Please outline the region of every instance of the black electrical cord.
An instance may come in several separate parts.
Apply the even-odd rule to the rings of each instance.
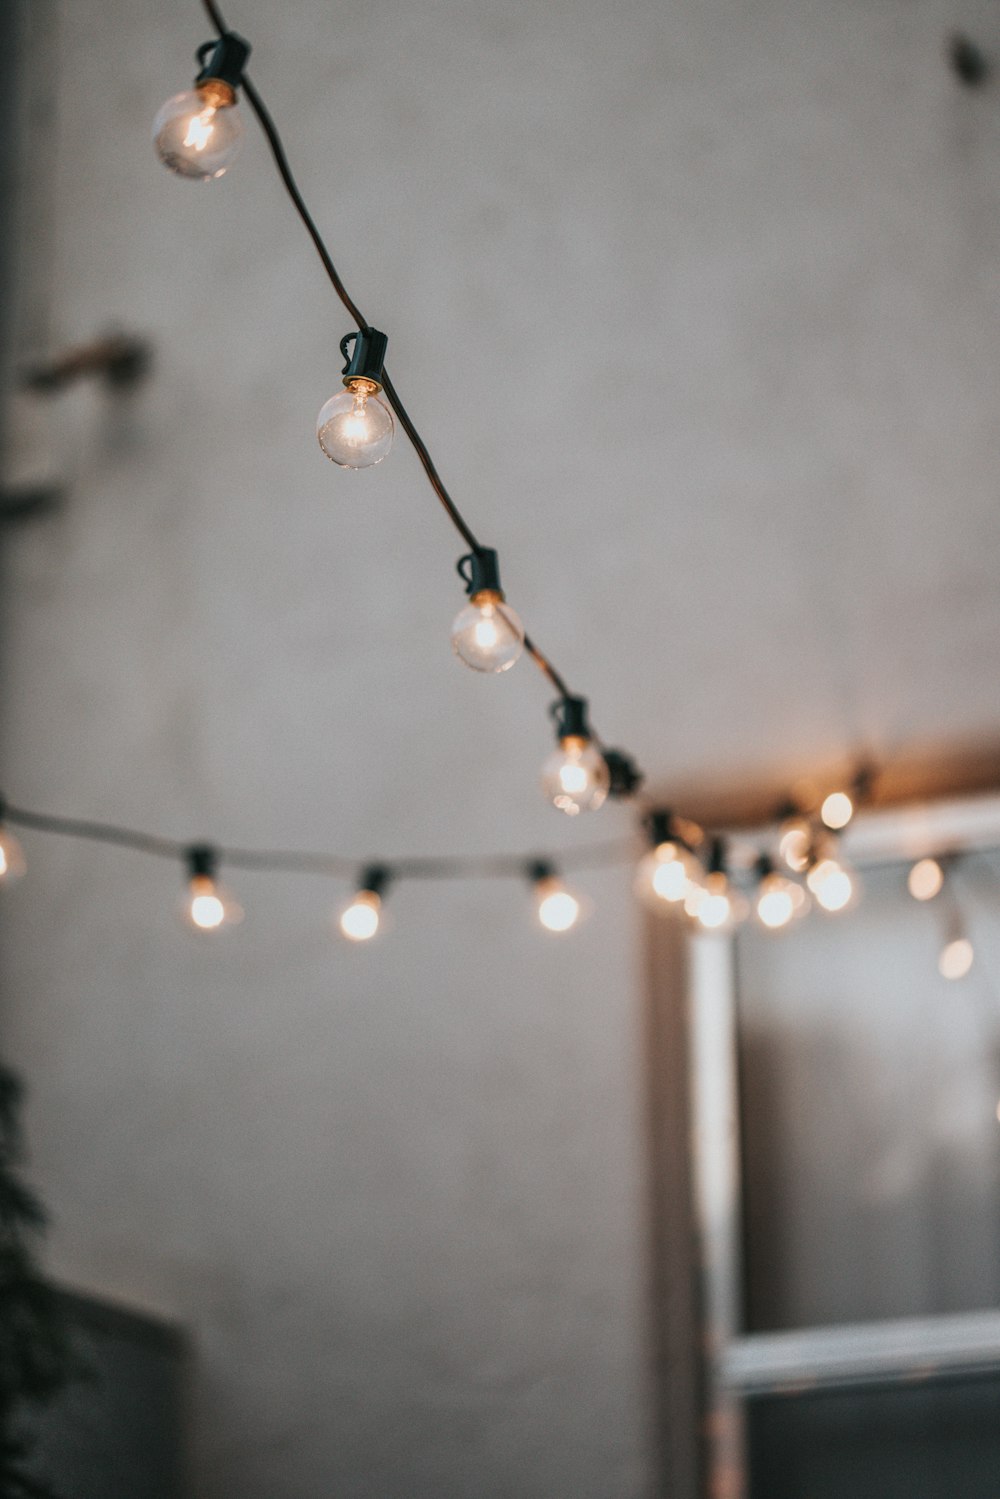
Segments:
[[[210,846],[221,864],[243,870],[310,874],[352,879],[363,866],[378,864],[390,870],[393,879],[442,880],[477,878],[523,878],[534,856],[502,854],[471,857],[427,856],[393,859],[356,858],[294,850],[229,847],[204,840],[182,840],[160,836],[117,824],[33,811],[2,802],[2,821],[12,826],[130,849],[152,856],[183,862],[193,846]],[[632,840],[618,839],[581,846],[557,857],[559,868],[588,869],[631,863],[636,856]]]
[[[247,99],[258,120],[269,146],[282,182],[315,248],[330,281],[346,309],[362,331],[370,327],[362,312],[349,294],[295,181],[279,132],[260,94],[248,76],[243,74],[242,85]],[[404,406],[388,372],[384,370],[382,382],[386,397],[408,437],[441,504],[466,545],[475,552],[482,550],[481,545],[444,485],[428,448]],[[563,697],[572,695],[564,678],[541,649],[526,635],[525,648],[556,691]],[[203,0],[204,10],[221,37],[229,30],[216,0]],[[595,734],[594,740],[600,747],[600,741]]]

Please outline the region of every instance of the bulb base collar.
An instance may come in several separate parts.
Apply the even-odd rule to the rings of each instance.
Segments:
[[[218,82],[227,86],[234,93],[230,103],[235,103],[235,91],[242,85],[244,68],[251,51],[251,45],[235,32],[224,32],[217,41],[207,43],[198,49],[196,56],[200,69],[195,81],[196,89],[210,82]]]
[[[495,595],[498,601],[503,601],[504,595],[500,580],[498,557],[496,550],[489,548],[482,548],[461,557],[456,565],[456,569],[466,586],[466,592],[471,598],[483,592]]]
[[[383,895],[390,881],[390,871],[385,865],[373,864],[365,868],[361,875],[358,886],[359,892],[365,892],[377,896]]]
[[[373,393],[382,389],[384,366],[388,340],[387,335],[374,328],[366,328],[354,333],[348,333],[341,341],[341,352],[347,361],[343,373],[343,384],[350,389],[357,382],[367,382],[374,388]]]
[[[216,849],[210,845],[198,844],[189,847],[186,852],[186,859],[190,878],[205,878],[214,879],[218,863],[218,857]]]
[[[550,713],[556,725],[556,736],[559,741],[571,737],[588,741],[592,739],[588,716],[588,703],[586,698],[568,695],[556,700],[551,706]]]

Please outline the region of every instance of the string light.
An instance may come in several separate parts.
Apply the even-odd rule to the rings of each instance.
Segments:
[[[836,791],[826,796],[820,808],[820,818],[827,828],[837,831],[842,830],[853,819],[855,808],[851,797],[846,791]]]
[[[243,912],[216,880],[218,857],[216,850],[208,845],[194,845],[187,850],[188,882],[182,904],[182,913],[187,922],[198,931],[209,932],[218,930],[224,926],[238,922],[242,917]]]
[[[6,803],[0,796],[0,884],[10,884],[22,877],[27,867],[22,847],[18,839],[6,824]]]
[[[778,831],[778,851],[780,859],[794,873],[804,873],[808,866],[815,832],[810,821],[793,803],[785,803],[779,813],[780,821]]]
[[[561,933],[571,930],[578,922],[582,913],[581,903],[565,886],[559,877],[555,866],[547,861],[537,860],[529,865],[527,873],[532,883],[537,904],[537,915],[542,926],[552,933]]]
[[[593,742],[589,725],[586,699],[567,695],[551,706],[557,729],[558,748],[545,762],[542,772],[542,789],[554,806],[568,815],[576,817],[581,811],[598,809],[606,800],[610,784],[610,773],[604,758]]]
[[[939,971],[943,977],[949,980],[957,980],[967,975],[973,966],[974,958],[974,950],[971,942],[966,936],[958,936],[945,943],[941,951],[938,962]]]
[[[938,895],[944,884],[945,875],[942,865],[934,857],[925,857],[914,864],[908,873],[907,886],[910,894],[917,901],[926,902]]]
[[[243,69],[251,49],[241,37],[230,32],[198,49],[197,60],[202,65],[193,89],[178,94],[167,100],[156,116],[153,129],[154,146],[161,162],[178,176],[193,180],[210,181],[223,175],[239,154],[244,134],[243,124],[237,102],[237,90],[243,81]]]
[[[759,883],[754,909],[756,920],[766,929],[772,931],[784,929],[798,917],[805,914],[809,905],[809,897],[801,885],[778,872],[770,856],[765,854],[760,856],[756,866]]]
[[[635,887],[637,893],[651,909],[660,913],[683,909],[683,904],[699,885],[700,865],[677,831],[672,813],[663,810],[652,812],[645,822],[651,848],[639,863]]]
[[[727,932],[747,915],[746,903],[730,882],[726,866],[726,844],[721,837],[712,838],[704,883],[692,888],[685,901],[685,911],[702,930],[718,933]]]
[[[395,425],[391,410],[381,396],[387,336],[374,328],[364,328],[357,333],[347,334],[340,345],[347,362],[343,374],[343,389],[330,398],[321,409],[317,422],[317,436],[322,451],[338,466],[353,470],[373,467],[387,456],[392,446]]]
[[[374,937],[378,931],[381,919],[382,895],[388,883],[389,874],[385,866],[370,866],[362,872],[358,888],[352,900],[340,913],[339,924],[342,934],[351,942],[364,942]]]
[[[468,666],[480,672],[495,673],[506,671],[515,664],[523,652],[525,633],[521,619],[507,603],[501,586],[497,553],[494,549],[482,548],[461,558],[456,568],[465,583],[469,602],[455,618],[451,632],[451,642],[456,655]]]
[[[852,902],[856,893],[856,879],[843,861],[832,853],[815,852],[806,875],[806,882],[810,891],[823,909],[831,914],[845,910]]]

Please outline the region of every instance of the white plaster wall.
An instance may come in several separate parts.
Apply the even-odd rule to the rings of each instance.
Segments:
[[[657,783],[810,763],[865,741],[876,748],[997,731],[996,430],[1000,102],[959,93],[942,64],[942,36],[960,17],[942,0],[626,3],[322,5],[241,0],[229,19],[255,42],[254,73],[279,118],[304,188],[360,305],[391,334],[393,375],[484,541],[501,547],[510,598],[594,706],[603,733],[634,748]],[[358,952],[332,940],[327,912],[343,894],[320,881],[256,876],[237,881],[248,920],[223,941],[197,941],[173,919],[178,872],[132,855],[31,838],[31,877],[5,897],[2,1046],[31,1079],[34,1172],[57,1216],[51,1264],[68,1281],[168,1311],[194,1325],[203,1355],[195,1408],[197,1499],[501,1499],[635,1499],[647,1481],[640,1076],[633,920],[624,873],[580,877],[597,910],[568,942],[542,936],[517,886],[400,887],[385,940]],[[232,175],[206,188],[176,182],[153,163],[148,124],[161,99],[185,84],[205,29],[196,4],[79,0],[58,6],[58,149],[36,163],[56,202],[51,338],[55,346],[117,321],[155,337],[157,376],[123,411],[85,394],[53,409],[51,438],[74,489],[64,513],[17,534],[5,551],[3,779],[11,799],[200,837],[387,854],[565,846],[627,827],[619,808],[577,829],[542,804],[534,780],[548,743],[545,686],[527,666],[493,682],[460,671],[447,646],[459,550],[404,444],[374,473],[342,475],[317,453],[313,416],[338,379],[341,314],[254,133]]]

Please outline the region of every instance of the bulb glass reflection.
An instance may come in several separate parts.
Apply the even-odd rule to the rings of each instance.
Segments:
[[[451,633],[452,646],[459,658],[472,669],[486,673],[497,673],[507,670],[514,665],[522,653],[524,645],[524,627],[519,617],[497,590],[482,590],[475,594],[455,618]]]
[[[909,892],[914,899],[924,902],[932,899],[941,891],[944,881],[944,871],[936,859],[928,857],[916,862],[909,872],[907,883]]]
[[[211,181],[223,175],[238,155],[243,141],[244,128],[234,89],[218,80],[209,80],[197,88],[175,95],[162,106],[154,121],[153,134],[155,148],[161,162],[177,175],[192,180]]]
[[[672,907],[679,907],[697,886],[700,867],[693,855],[678,842],[669,839],[651,849],[639,863],[636,881],[636,893],[653,909],[661,912]]]
[[[26,864],[21,843],[8,828],[0,826],[0,883],[13,883],[25,873]]]
[[[971,942],[965,937],[958,937],[948,942],[941,951],[938,965],[939,971],[944,978],[951,980],[957,980],[967,975],[974,963],[974,950]]]
[[[357,471],[376,465],[387,456],[392,446],[395,424],[391,410],[382,398],[373,382],[359,379],[330,398],[320,411],[317,423],[317,434],[321,450],[339,466]]]
[[[356,942],[367,941],[374,937],[379,929],[381,912],[381,900],[378,894],[372,891],[362,890],[357,893],[351,902],[342,912],[339,919],[340,930],[347,939]]]
[[[567,931],[576,925],[581,915],[581,906],[579,900],[569,892],[557,877],[553,876],[538,881],[536,888],[538,918],[542,925],[551,932],[558,933]]]
[[[542,772],[542,790],[556,808],[571,816],[578,815],[581,811],[598,809],[607,797],[610,780],[609,771],[602,755],[590,740],[578,735],[567,735],[561,739],[558,749],[546,760]]]
[[[783,863],[794,873],[803,873],[808,866],[813,838],[812,830],[806,818],[797,815],[784,820],[779,828],[778,839],[778,853]]]

